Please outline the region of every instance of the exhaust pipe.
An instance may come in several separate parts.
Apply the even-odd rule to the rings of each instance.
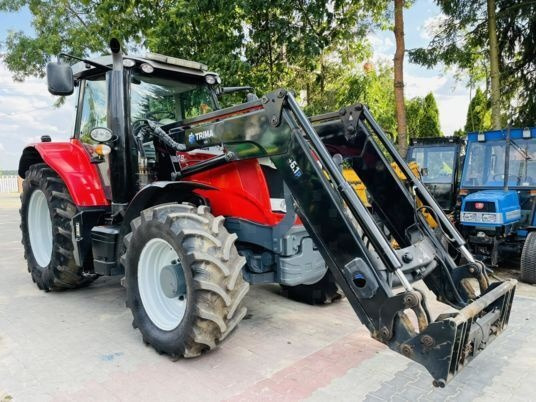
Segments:
[[[112,55],[112,70],[107,73],[108,100],[107,104],[108,118],[108,127],[117,139],[113,144],[110,156],[110,175],[112,199],[112,213],[114,217],[123,214],[136,190],[135,179],[136,175],[134,169],[137,164],[137,154],[131,151],[130,125],[127,120],[129,107],[127,100],[128,84],[123,67],[123,55],[120,42],[114,37],[109,44]]]

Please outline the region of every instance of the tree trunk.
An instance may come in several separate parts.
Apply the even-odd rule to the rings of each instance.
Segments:
[[[498,45],[496,27],[496,9],[495,0],[487,0],[488,24],[489,45],[490,63],[491,96],[492,128],[496,130],[501,129],[501,116],[500,93],[500,78],[498,52]]]
[[[395,19],[394,32],[396,43],[396,49],[394,59],[394,87],[397,129],[397,139],[398,149],[401,155],[405,157],[407,150],[407,130],[406,115],[404,93],[404,87],[403,68],[405,49],[403,12],[404,4],[404,0],[394,0]]]

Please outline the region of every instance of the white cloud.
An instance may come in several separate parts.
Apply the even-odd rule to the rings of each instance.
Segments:
[[[430,92],[435,93],[445,86],[448,82],[448,78],[441,75],[437,75],[429,77],[421,76],[417,76],[406,73],[405,76],[405,96],[408,98],[416,97],[417,96],[422,97],[426,96]]]
[[[436,101],[439,108],[441,129],[445,135],[451,135],[458,129],[464,128],[469,102],[469,96],[465,94],[461,94],[459,95],[436,95]]]
[[[385,31],[379,34],[375,33],[370,33],[367,37],[373,51],[373,62],[383,62],[387,60],[391,60],[392,61],[395,49],[395,44],[391,38],[388,35],[392,34]]]
[[[428,41],[432,39],[438,31],[439,32],[442,28],[442,26],[446,19],[446,15],[442,13],[428,18],[424,22],[418,29],[420,33],[420,37]]]
[[[48,93],[46,83],[44,79],[32,77],[22,82],[17,82],[12,79],[12,75],[7,69],[0,57],[0,138],[2,146],[0,150],[0,169],[17,169],[18,161],[23,149],[27,144],[38,141],[42,135],[49,135],[55,140],[66,140],[71,136],[74,124],[75,112],[73,106],[74,97],[68,98],[64,105],[58,108],[53,105],[57,98]]]

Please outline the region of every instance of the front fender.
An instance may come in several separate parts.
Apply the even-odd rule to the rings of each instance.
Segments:
[[[218,190],[218,188],[202,183],[187,181],[156,181],[144,187],[138,191],[130,203],[125,213],[123,220],[123,226],[127,228],[127,232],[129,231],[128,226],[132,220],[138,216],[142,210],[155,205],[168,202],[179,202],[187,199],[187,195],[192,194],[194,190],[198,189],[207,190]]]
[[[26,171],[32,164],[44,162],[60,176],[66,185],[73,200],[76,205],[81,207],[96,206],[104,206],[109,205],[109,200],[106,198],[99,173],[97,167],[91,163],[90,158],[83,145],[78,139],[71,139],[70,142],[44,142],[31,145],[25,148],[19,162],[19,166],[18,173],[23,179]]]

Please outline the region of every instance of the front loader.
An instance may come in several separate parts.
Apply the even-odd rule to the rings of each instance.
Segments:
[[[222,342],[246,314],[242,301],[252,283],[279,283],[289,292],[321,300],[336,299],[337,284],[372,337],[425,367],[441,388],[507,327],[516,281],[490,282],[484,265],[472,258],[462,238],[390,142],[364,105],[356,104],[328,114],[307,118],[290,92],[281,89],[258,98],[248,93],[248,102],[221,110],[217,96],[244,88],[220,88],[219,77],[198,63],[153,54],[144,58],[122,55],[118,41],[111,41],[112,57],[81,61],[72,68],[64,63],[51,63],[46,70],[51,93],[70,96],[76,84],[79,88],[76,128],[70,143],[41,142],[25,149],[18,172],[25,180],[21,207],[23,242],[32,278],[45,291],[85,286],[101,275],[123,275],[129,308],[145,342],[173,357],[195,357]],[[355,172],[367,189],[369,206],[365,206],[343,174],[340,161]],[[448,310],[435,315],[425,302],[428,295],[413,285],[421,280]],[[433,215],[433,226],[425,216]]]

